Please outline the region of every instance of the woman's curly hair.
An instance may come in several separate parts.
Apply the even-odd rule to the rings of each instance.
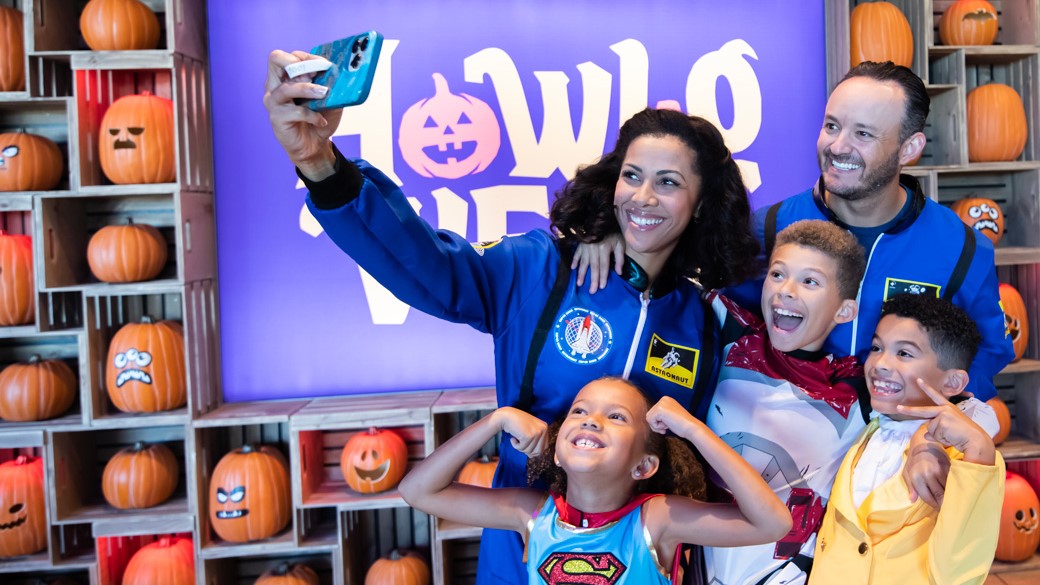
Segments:
[[[595,163],[581,168],[558,192],[550,213],[550,222],[557,234],[564,238],[573,237],[582,242],[599,242],[607,235],[621,233],[613,205],[615,189],[626,153],[631,143],[640,136],[675,136],[694,152],[695,173],[702,179],[697,210],[668,260],[667,268],[676,275],[698,279],[705,288],[717,288],[742,282],[754,274],[759,247],[750,227],[750,205],[740,172],[718,129],[705,119],[672,110],[647,108],[635,115],[621,127],[614,149]]]
[[[652,431],[647,424],[645,430],[647,434],[646,449],[648,454],[656,455],[659,460],[658,470],[652,477],[635,482],[635,493],[672,494],[705,500],[707,488],[704,470],[692,447],[686,440],[674,435],[663,435]],[[566,472],[555,463],[555,445],[565,415],[549,426],[547,450],[540,455],[529,458],[527,465],[528,484],[533,484],[539,480],[543,480],[552,492],[566,495],[567,485]],[[610,376],[599,379],[619,380],[637,390],[646,401],[648,411],[652,404],[644,391],[629,380]]]

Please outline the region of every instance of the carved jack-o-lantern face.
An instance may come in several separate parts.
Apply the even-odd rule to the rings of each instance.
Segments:
[[[378,493],[394,488],[404,476],[408,460],[406,443],[398,434],[390,430],[371,428],[367,431],[358,433],[351,437],[344,446],[340,461],[341,470],[348,485],[356,491],[363,493]]]
[[[1033,557],[1040,542],[1040,519],[1038,515],[1040,500],[1030,484],[1024,477],[1009,471],[1005,475],[1005,486],[1004,499],[1001,511],[998,539],[995,556],[998,560],[1014,562],[1022,561]]]
[[[0,558],[18,556],[35,553],[47,547],[47,538],[42,459],[22,456],[4,463],[0,466]]]
[[[122,128],[112,127],[107,130],[113,138],[113,142],[112,146],[114,150],[125,149],[137,149],[138,143],[134,141],[134,137],[140,137],[146,129],[142,127],[130,127]]]
[[[435,95],[412,105],[402,116],[398,141],[404,161],[415,171],[423,176],[453,179],[483,171],[497,156],[501,140],[499,123],[488,103],[466,94],[451,94],[444,76],[434,72]]]
[[[249,510],[246,508],[235,508],[234,506],[241,504],[245,496],[246,487],[241,485],[230,488],[226,488],[219,486],[216,487],[216,501],[226,506],[222,509],[218,509],[215,514],[216,518],[222,520],[239,518],[248,514]]]
[[[1036,508],[1030,507],[1027,509],[1020,509],[1015,511],[1012,523],[1015,529],[1020,532],[1028,534],[1036,531],[1040,522],[1038,518],[1038,513]]]

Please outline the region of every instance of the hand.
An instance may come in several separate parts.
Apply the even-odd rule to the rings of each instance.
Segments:
[[[342,110],[332,110],[321,113],[315,112],[304,106],[297,105],[294,100],[319,98],[325,95],[327,88],[311,82],[315,74],[304,74],[290,80],[283,67],[291,63],[314,58],[310,53],[295,50],[292,54],[279,50],[273,50],[269,57],[268,70],[263,101],[276,137],[292,162],[310,179],[319,180],[332,174],[332,166],[335,160],[329,139],[339,125]]]
[[[646,418],[651,430],[660,434],[665,434],[670,430],[681,436],[686,436],[690,430],[705,426],[694,417],[673,398],[664,395],[648,412]]]
[[[530,414],[518,409],[510,407],[502,407],[495,411],[501,430],[511,435],[510,441],[513,447],[529,457],[540,455],[546,450],[548,438],[548,427],[545,422]]]
[[[920,388],[933,402],[933,406],[913,406],[897,405],[897,411],[906,416],[922,419],[930,419],[926,426],[925,439],[933,441],[948,447],[953,447],[966,454],[980,438],[988,439],[988,434],[948,400],[946,396],[933,388],[919,377],[916,382]]]
[[[942,446],[937,443],[920,440],[917,434],[911,442],[911,448],[902,472],[902,478],[908,489],[911,502],[915,502],[919,498],[934,509],[938,509],[942,503],[944,495],[946,482],[950,468],[950,460]],[[914,446],[915,439],[919,444]]]
[[[624,239],[618,234],[611,234],[604,237],[600,242],[592,243],[579,243],[575,251],[571,266],[578,271],[576,283],[580,288],[583,284],[587,272],[590,277],[590,284],[589,293],[593,294],[606,286],[609,275],[611,256],[613,256],[614,271],[620,276],[623,268],[625,249]]]

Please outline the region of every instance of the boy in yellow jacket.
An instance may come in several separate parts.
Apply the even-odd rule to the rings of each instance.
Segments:
[[[818,537],[810,584],[982,584],[986,579],[997,542],[1006,468],[989,435],[949,401],[962,392],[968,381],[967,371],[981,339],[974,322],[964,312],[945,300],[923,295],[899,295],[885,302],[864,369],[873,410],[878,413],[846,455],[832,489],[831,498]],[[900,475],[911,435],[922,425],[927,425],[926,437],[945,446],[952,464],[939,510],[911,498]]]

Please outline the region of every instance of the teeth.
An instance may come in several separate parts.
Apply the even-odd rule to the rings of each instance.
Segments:
[[[775,308],[774,310],[778,315],[793,317],[802,318],[803,316],[802,314],[792,311],[781,308]]]
[[[637,225],[642,226],[648,226],[657,225],[663,222],[664,220],[660,218],[653,218],[649,217],[639,216],[630,215],[631,221]]]
[[[853,170],[859,168],[860,165],[855,164],[851,163],[842,163],[832,160],[831,162],[832,166],[840,170]]]
[[[602,445],[592,440],[585,438],[581,438],[573,442],[575,446],[580,448],[591,449],[601,448]]]
[[[998,231],[996,223],[992,221],[988,220],[982,220],[975,223],[973,227],[977,230],[988,229],[994,232]]]
[[[897,383],[880,380],[873,380],[873,386],[877,394],[894,394],[902,391],[903,387]]]

